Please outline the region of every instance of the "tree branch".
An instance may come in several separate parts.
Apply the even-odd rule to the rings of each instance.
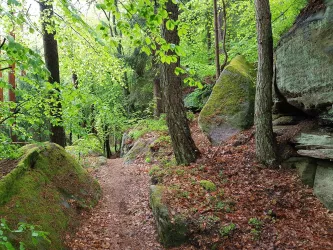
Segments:
[[[0,50],[2,48],[5,43],[6,39],[5,37],[0,46]]]
[[[13,66],[8,66],[10,67],[2,68],[1,67],[0,71],[7,70],[7,69],[11,69],[12,67]]]
[[[89,47],[91,47],[94,51],[95,53],[99,55],[98,51],[93,47],[87,39],[76,30],[61,16],[55,12],[53,13],[60,18],[62,20],[77,34],[82,38],[85,40]]]
[[[0,125],[2,124],[7,120],[13,117],[20,112],[20,107],[26,102],[28,101],[24,101],[22,102],[16,106],[12,113],[8,116],[0,120]]]

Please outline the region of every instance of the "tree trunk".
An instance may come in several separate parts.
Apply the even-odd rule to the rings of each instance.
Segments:
[[[221,23],[223,27],[223,32],[221,33],[222,37],[222,48],[225,58],[224,56],[224,61],[221,67],[220,68],[220,72],[222,72],[226,66],[228,61],[228,55],[226,47],[226,43],[227,27],[227,17],[225,0],[222,0],[223,12],[222,14],[221,12],[222,21]]]
[[[178,164],[185,164],[187,165],[195,161],[199,154],[199,152],[191,136],[185,109],[182,97],[182,86],[180,77],[175,75],[175,68],[180,66],[179,57],[176,63],[165,64],[161,64],[161,81],[164,93],[164,98],[167,117],[167,123],[176,160]],[[162,29],[162,35],[167,43],[178,45],[179,43],[179,38],[176,26],[173,30],[167,30],[166,25],[166,19],[164,22]],[[172,0],[169,0],[166,4],[166,9],[171,20],[177,21],[178,19],[179,10],[177,4],[174,4]],[[168,55],[172,55],[172,52],[168,51]]]
[[[272,91],[273,69],[273,42],[271,22],[271,15],[270,11],[269,0],[255,0],[256,10],[257,29],[258,51],[258,69],[256,90],[255,109],[256,142],[256,154],[259,161],[267,165],[273,166],[276,162],[276,150],[275,139],[273,135],[272,122]]]
[[[110,137],[108,131],[108,127],[106,124],[104,127],[105,138],[104,143],[104,150],[107,158],[109,159],[111,158],[112,154],[110,146]]]
[[[220,75],[220,61],[219,57],[220,53],[219,48],[219,24],[218,15],[217,0],[213,0],[214,8],[214,21],[215,39],[215,59],[216,75],[216,79],[217,81]]]
[[[44,50],[45,64],[47,68],[50,72],[49,82],[52,83],[56,82],[60,83],[59,63],[57,42],[54,37],[56,31],[51,31],[49,34],[48,27],[54,28],[54,23],[52,22],[53,14],[53,5],[45,1],[39,2],[40,6],[42,24],[43,36],[43,44]],[[57,124],[55,125],[51,123],[51,130],[50,141],[58,144],[61,146],[65,147],[66,143],[66,139],[64,127],[61,125],[62,121],[62,114],[61,116],[62,108],[61,101],[59,95],[58,96],[55,103],[52,108],[52,116],[57,119]],[[55,92],[59,92],[59,90],[55,88]]]
[[[3,88],[0,88],[0,102],[3,102],[4,100],[4,95]],[[3,46],[6,40],[5,38],[1,43],[0,46],[0,56],[1,54],[1,49]],[[1,69],[0,71],[0,80],[3,76],[2,71]],[[0,64],[0,70],[1,68],[1,66]]]
[[[4,101],[4,97],[3,88],[0,88],[0,102],[3,102]],[[2,71],[0,71],[0,80],[3,76],[2,75]]]
[[[162,100],[162,96],[161,98],[162,93],[161,91],[160,80],[159,76],[155,76],[154,83],[154,98],[156,102],[156,105],[154,111],[154,116],[155,118],[159,118],[161,114],[162,112],[163,114]]]
[[[14,62],[11,66],[10,64],[10,69],[8,73],[8,82],[12,89],[9,89],[9,101],[15,103],[16,101],[16,95],[15,93],[16,85],[15,68],[16,66]],[[16,142],[18,141],[17,134],[16,136],[13,132],[13,128],[15,125],[15,123],[14,122],[10,128],[10,134],[12,142]],[[15,38],[15,34],[11,32],[10,35],[14,38]],[[10,111],[14,112],[15,110],[13,109]],[[14,118],[16,117],[15,115]]]

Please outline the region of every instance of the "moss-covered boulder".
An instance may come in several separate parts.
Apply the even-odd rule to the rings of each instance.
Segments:
[[[26,242],[26,249],[66,249],[63,244],[65,233],[77,226],[78,220],[75,219],[83,208],[90,208],[96,204],[100,196],[101,191],[98,183],[91,177],[87,173],[63,148],[55,144],[49,143],[45,143],[40,145],[29,145],[22,148],[23,156],[16,168],[0,180],[0,217],[6,219],[13,229],[18,222],[24,222],[35,225],[39,225],[43,231],[48,232],[51,244],[41,241],[37,246],[33,246],[31,241]],[[15,244],[26,239],[16,235],[9,239]]]
[[[171,247],[180,245],[188,241],[189,237],[188,236],[189,232],[188,228],[188,224],[185,218],[180,215],[175,215],[171,217],[169,213],[169,209],[163,201],[163,192],[165,191],[165,187],[160,185],[152,185],[150,188],[150,205],[152,209],[154,217],[156,222],[159,240],[163,246],[167,247]]]
[[[244,57],[240,56],[236,56],[225,69],[216,83],[210,96],[206,104],[202,110],[199,117],[199,124],[201,128],[207,135],[214,145],[226,140],[241,130],[246,129],[253,125],[254,107],[254,96],[255,92],[254,81],[255,77],[253,67],[245,61]]]

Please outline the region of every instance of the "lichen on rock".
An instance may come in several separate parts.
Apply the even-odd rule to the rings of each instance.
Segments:
[[[202,110],[199,117],[199,126],[206,134],[213,144],[217,144],[228,139],[231,136],[243,129],[246,129],[253,125],[254,105],[254,96],[255,92],[254,83],[255,78],[253,67],[245,61],[244,57],[240,56],[236,56],[225,69],[216,83],[210,96],[206,104]]]

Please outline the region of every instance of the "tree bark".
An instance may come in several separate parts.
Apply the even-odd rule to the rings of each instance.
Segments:
[[[258,50],[258,67],[256,91],[255,106],[256,145],[256,153],[258,160],[266,165],[273,166],[277,161],[275,139],[273,135],[272,122],[272,92],[273,70],[273,40],[271,22],[271,15],[270,11],[269,0],[255,0],[256,11]]]
[[[105,138],[104,143],[104,150],[107,158],[110,159],[112,155],[111,149],[110,146],[110,136],[108,131],[108,127],[106,124],[104,127]]]
[[[217,0],[213,0],[214,10],[214,21],[215,39],[215,59],[216,75],[216,79],[217,81],[220,75],[220,61],[219,57],[220,53],[219,46],[219,24],[218,15]]]
[[[160,78],[159,76],[155,76],[154,83],[154,98],[156,102],[156,105],[154,111],[154,116],[155,118],[159,118],[161,114],[162,112],[163,114],[162,99],[162,95],[160,83]]]
[[[48,32],[47,28],[49,27],[54,28],[54,23],[52,22],[53,14],[53,8],[52,3],[45,1],[39,2],[41,14],[43,35],[43,42],[44,52],[45,64],[47,68],[50,72],[49,82],[51,83],[60,82],[59,64],[58,49],[57,42],[54,37],[55,31]],[[51,130],[50,141],[58,144],[61,146],[65,147],[66,143],[66,139],[64,127],[61,125],[62,121],[62,108],[61,101],[59,95],[58,96],[55,103],[52,108],[52,116],[57,119],[57,124],[55,125],[51,123]],[[59,92],[59,90],[55,88],[55,92]]]
[[[8,73],[8,82],[12,89],[9,89],[9,101],[15,103],[16,101],[16,96],[15,92],[16,86],[16,81],[15,70],[16,66],[14,62],[11,66],[10,64],[10,69]],[[14,128],[15,124],[14,122],[10,128],[10,134],[12,142],[17,142],[18,140],[17,135],[15,135],[13,131],[13,126]],[[12,32],[10,34],[15,40],[15,34]],[[16,111],[13,109],[10,111],[14,113]],[[16,119],[16,116],[13,117]]]
[[[183,164],[187,165],[195,161],[199,154],[199,152],[191,136],[185,109],[182,97],[182,85],[180,77],[175,75],[175,68],[180,66],[179,57],[176,63],[165,64],[161,64],[161,83],[163,88],[167,123],[176,160],[178,164]],[[162,28],[162,35],[167,42],[172,44],[179,45],[179,38],[176,26],[173,30],[167,30],[166,25],[166,21],[165,19]],[[174,4],[172,0],[169,0],[166,4],[166,9],[169,14],[169,19],[176,21],[178,20],[179,10],[177,4]],[[172,52],[169,51],[166,53],[171,56]]]
[[[222,72],[227,64],[228,60],[228,53],[226,48],[226,44],[227,26],[227,17],[225,0],[222,0],[223,12],[224,13],[221,13],[223,29],[222,36],[222,48],[225,58],[224,56],[224,61],[221,67],[220,68],[220,72]]]
[[[4,100],[4,95],[3,88],[0,88],[0,102],[3,102]],[[1,42],[0,47],[0,49],[3,47],[4,44],[6,40],[5,39]],[[1,70],[0,71],[0,79],[3,77],[2,72],[2,70]],[[0,55],[1,53],[1,49],[0,51]],[[1,68],[1,66],[0,64],[0,70]]]
[[[4,101],[4,97],[3,88],[0,88],[0,102],[3,102]],[[2,75],[2,71],[0,71],[0,80],[3,76]]]

